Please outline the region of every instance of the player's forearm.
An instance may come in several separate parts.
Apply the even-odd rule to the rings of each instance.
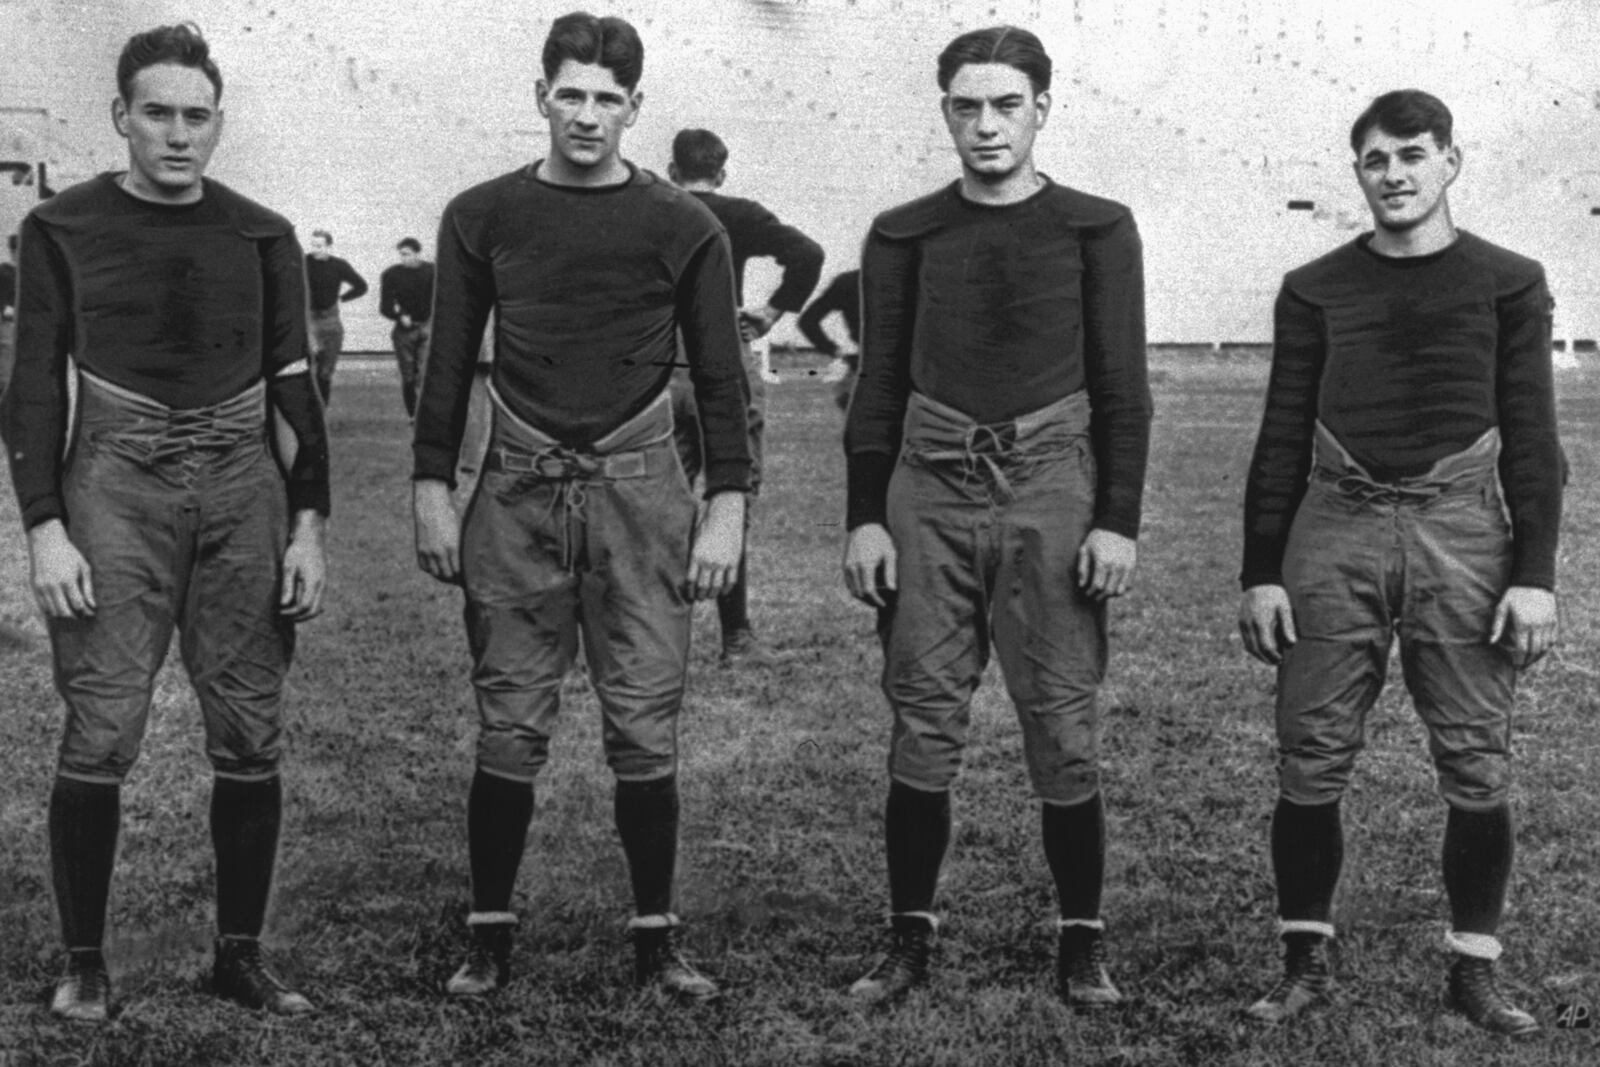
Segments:
[[[752,461],[749,448],[747,421],[749,386],[744,367],[736,309],[728,298],[732,290],[732,261],[725,241],[709,238],[690,260],[678,282],[676,310],[703,434],[707,497],[719,491],[748,491],[750,484]]]
[[[291,514],[309,511],[325,516],[330,512],[330,466],[328,440],[324,411],[308,372],[285,374],[268,379],[268,399],[271,408],[288,427],[294,439],[295,449],[284,474]]]
[[[1264,584],[1282,584],[1281,564],[1294,516],[1303,497],[1311,467],[1319,384],[1326,351],[1318,311],[1284,287],[1275,302],[1273,356],[1261,424],[1246,479],[1241,585],[1246,588]]]
[[[73,348],[72,290],[64,259],[32,216],[22,226],[19,259],[19,287],[12,377],[0,403],[0,435],[6,443],[13,484],[25,530],[65,514],[60,482],[68,425],[67,355]]]
[[[1513,563],[1511,584],[1553,590],[1566,467],[1558,436],[1551,355],[1550,298],[1543,279],[1501,302],[1499,310],[1499,345],[1496,389],[1497,415],[1501,438],[1500,472],[1513,532]]]

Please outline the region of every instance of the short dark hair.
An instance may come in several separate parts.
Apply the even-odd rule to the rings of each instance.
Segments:
[[[1039,38],[1029,30],[1009,25],[999,25],[962,34],[950,42],[938,57],[937,78],[939,89],[946,93],[956,73],[963,65],[996,63],[1008,65],[1024,73],[1029,79],[1035,94],[1049,91],[1052,74],[1052,63]]]
[[[315,229],[311,231],[311,237],[321,237],[327,244],[331,245],[334,243],[332,234],[327,229]]]
[[[641,39],[633,26],[622,18],[613,16],[597,17],[583,10],[561,16],[553,22],[542,51],[542,67],[547,81],[553,81],[565,61],[572,60],[582,64],[597,64],[611,71],[617,82],[630,92],[636,88],[642,75],[644,51]]]
[[[414,252],[420,254],[422,250],[422,246],[419,240],[410,236],[401,239],[396,246],[397,250],[409,250]]]
[[[215,99],[220,100],[223,89],[223,80],[219,69],[209,54],[209,46],[195,22],[184,22],[173,25],[160,26],[130,37],[122,51],[117,64],[117,80],[120,95],[125,102],[131,102],[134,79],[139,72],[151,66],[172,64],[199,69],[213,84]]]
[[[19,245],[19,235],[15,233],[8,235],[7,240],[8,251],[14,255],[18,251]]]
[[[1359,155],[1362,143],[1374,127],[1395,137],[1412,138],[1426,132],[1432,134],[1438,148],[1448,148],[1453,142],[1453,117],[1447,106],[1438,98],[1422,90],[1405,89],[1388,92],[1375,98],[1352,125],[1350,137],[1353,152]]]
[[[729,154],[725,143],[712,131],[699,128],[682,129],[675,135],[672,146],[672,158],[679,177],[688,180],[713,180],[724,167]]]

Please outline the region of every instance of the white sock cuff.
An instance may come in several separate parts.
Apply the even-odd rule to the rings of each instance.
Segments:
[[[669,913],[660,914],[636,916],[629,920],[628,926],[629,930],[652,929],[669,929],[680,925],[680,920],[675,914]]]
[[[467,918],[467,926],[503,924],[517,924],[519,920],[515,913],[507,912],[471,912]]]
[[[1278,930],[1280,937],[1292,933],[1306,933],[1318,935],[1330,940],[1335,937],[1335,929],[1332,923],[1308,920],[1287,920],[1279,919]]]
[[[1493,961],[1498,960],[1502,953],[1502,945],[1495,936],[1477,933],[1459,933],[1453,930],[1445,932],[1444,939],[1445,946],[1449,951],[1465,956]]]
[[[1100,919],[1060,918],[1057,923],[1058,930],[1074,927],[1083,927],[1103,931],[1105,927],[1104,921]]]
[[[914,917],[923,919],[928,922],[936,933],[940,924],[939,918],[935,913],[923,911],[913,911],[911,912],[905,912],[891,913],[891,919],[897,916]]]

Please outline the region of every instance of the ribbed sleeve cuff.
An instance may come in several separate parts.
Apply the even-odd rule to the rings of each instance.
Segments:
[[[428,480],[438,480],[446,482],[453,491],[456,487],[456,457],[445,450],[433,446],[415,445],[413,449],[414,468],[412,477],[413,481]]]
[[[895,455],[877,452],[857,452],[849,454],[847,461],[847,531],[866,524],[885,524],[888,487],[895,467]]]
[[[29,530],[51,519],[62,519],[64,515],[64,508],[60,499],[54,495],[34,501],[22,509],[22,522],[25,530]]]
[[[729,491],[744,492],[749,493],[751,486],[751,465],[747,460],[708,461],[705,471],[705,498],[709,498],[717,493]]]
[[[331,506],[330,484],[327,480],[291,482],[287,488],[288,504],[291,516],[305,510],[313,510],[325,518],[330,514]]]

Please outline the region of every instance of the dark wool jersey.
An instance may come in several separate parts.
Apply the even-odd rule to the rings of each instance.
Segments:
[[[1128,208],[1045,180],[1043,188],[1022,202],[1001,206],[976,205],[961,197],[958,183],[878,216],[867,237],[862,259],[862,366],[845,429],[849,476],[848,527],[884,520],[888,483],[899,448],[903,418],[912,389],[957,409],[981,424],[1010,420],[1086,387],[1091,405],[1091,432],[1098,473],[1094,526],[1129,537],[1138,536],[1151,413],[1146,366],[1141,241]]]
[[[182,206],[153,203],[131,196],[109,172],[66,190],[32,210],[21,230],[16,366],[0,414],[24,522],[29,527],[63,514],[59,483],[68,426],[68,357],[86,372],[174,409],[200,408],[231,398],[266,377],[269,401],[294,431],[300,445],[288,477],[291,508],[328,511],[328,459],[322,410],[308,382],[303,254],[288,220],[208,178],[200,201]]]
[[[496,313],[492,384],[514,414],[570,447],[587,447],[641,411],[666,387],[677,357],[680,328],[702,424],[708,493],[748,489],[751,462],[744,428],[748,386],[743,368],[728,244],[714,216],[692,196],[631,163],[629,181],[600,189],[547,185],[529,166],[471,188],[450,201],[441,220],[433,334],[415,422],[414,477],[452,480],[467,415],[469,391],[488,314]]]
[[[10,263],[0,263],[0,309],[15,307],[16,267]]]
[[[820,352],[831,357],[838,354],[840,347],[820,326],[830,313],[838,312],[843,316],[848,334],[853,343],[859,344],[861,312],[860,291],[860,270],[844,271],[833,278],[822,294],[806,307],[797,320],[797,327],[805,338]]]
[[[782,223],[770,210],[753,200],[697,190],[692,194],[708,208],[726,230],[733,258],[736,296],[740,307],[744,306],[744,267],[751,258],[770,257],[782,268],[782,281],[766,303],[781,311],[798,312],[816,286],[820,276],[824,255],[822,247],[796,228]]]
[[[415,267],[397,263],[385,269],[380,276],[380,313],[385,317],[397,322],[402,314],[409,316],[414,324],[429,322],[432,311],[436,272],[434,264],[419,260]]]
[[[1557,436],[1551,362],[1551,302],[1541,265],[1462,231],[1454,243],[1437,253],[1415,257],[1385,257],[1369,249],[1369,233],[1286,275],[1275,306],[1273,361],[1264,414],[1246,488],[1243,585],[1282,584],[1281,565],[1293,518],[1308,483],[1315,423],[1320,420],[1356,460],[1381,482],[1422,475],[1440,458],[1466,448],[1490,428],[1498,426],[1502,441],[1499,472],[1515,538],[1512,584],[1552,589],[1565,464]]]
[[[338,303],[354,300],[368,293],[368,286],[365,280],[346,260],[331,255],[320,259],[316,256],[308,254],[305,258],[305,268],[310,309],[320,312],[335,307]],[[341,294],[341,287],[348,285],[348,289]]]

